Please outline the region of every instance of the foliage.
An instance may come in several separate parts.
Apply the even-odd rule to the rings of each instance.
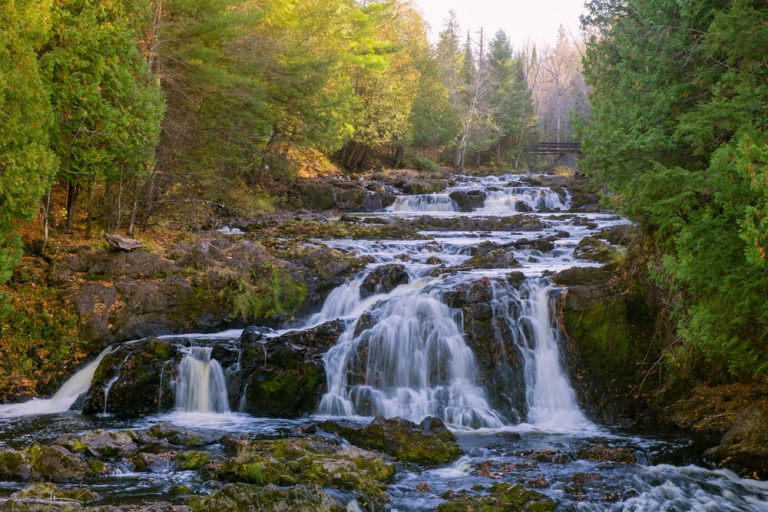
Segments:
[[[746,0],[702,2],[698,3],[655,0],[651,2],[594,1],[589,4],[590,13],[585,22],[601,31],[589,43],[585,63],[587,80],[594,88],[591,98],[594,118],[585,131],[585,166],[594,177],[612,190],[612,201],[642,225],[665,254],[659,280],[682,299],[678,305],[679,335],[690,350],[702,350],[712,368],[726,369],[736,374],[768,372],[768,265],[766,261],[768,130],[768,71],[763,54],[768,41],[768,9],[760,2]]]
[[[36,50],[49,39],[51,2],[27,0],[4,3],[0,8],[0,77],[0,116],[2,127],[0,142],[0,286],[9,280],[14,266],[21,259],[21,241],[15,231],[18,221],[30,220],[37,210],[39,201],[49,187],[57,166],[57,161],[48,144],[48,133],[52,120],[48,85],[37,58]]]
[[[414,165],[415,169],[419,171],[436,172],[440,170],[440,166],[435,162],[427,158],[416,158],[414,161]]]

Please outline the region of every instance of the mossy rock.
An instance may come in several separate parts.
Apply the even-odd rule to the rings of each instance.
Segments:
[[[7,480],[24,480],[28,479],[31,471],[31,467],[27,460],[26,452],[10,449],[0,450],[0,479]]]
[[[224,481],[250,483],[260,485],[272,485],[291,486],[299,484],[316,484],[324,487],[356,491],[378,503],[384,503],[388,484],[394,476],[394,466],[385,462],[381,455],[351,447],[342,449],[338,446],[316,437],[257,441],[241,441],[236,444],[237,455],[225,463],[216,473],[217,478]]]
[[[33,473],[41,478],[55,482],[61,482],[82,481],[88,475],[89,469],[87,464],[77,456],[62,446],[58,445],[40,446],[42,445],[35,445],[27,449],[27,457],[32,466]]]
[[[194,451],[190,452],[185,452],[179,453],[173,458],[180,470],[198,470],[205,466],[209,461],[209,457],[207,453],[202,451]]]
[[[352,443],[363,448],[381,451],[403,462],[411,462],[426,465],[437,465],[449,463],[459,458],[463,453],[451,432],[445,427],[440,419],[432,417],[424,420],[418,425],[401,418],[385,419],[377,416],[366,428],[358,429],[329,422],[322,424],[322,428],[328,431],[336,433],[347,439]]]
[[[36,498],[48,500],[58,499],[73,500],[79,502],[88,502],[93,501],[99,498],[97,494],[88,489],[80,487],[64,489],[52,483],[45,482],[36,483],[21,490],[13,494],[13,498]]]
[[[212,510],[219,512],[330,512],[342,512],[346,509],[337,502],[319,485],[311,484],[294,486],[287,488],[270,485],[235,484],[226,486],[222,489],[208,496],[191,498],[188,503],[194,512],[208,512]]]
[[[507,483],[497,483],[487,489],[488,494],[477,496],[465,496],[453,499],[438,506],[437,512],[550,512],[555,510],[555,503],[544,495],[540,493],[525,489],[521,484],[514,485]]]

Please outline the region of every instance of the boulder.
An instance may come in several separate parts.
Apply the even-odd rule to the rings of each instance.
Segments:
[[[593,261],[601,263],[608,263],[614,259],[619,249],[612,247],[609,243],[602,240],[595,236],[590,236],[582,239],[574,250],[574,257],[585,260]]]
[[[466,212],[470,212],[478,208],[482,207],[486,199],[486,193],[480,190],[471,190],[467,191],[461,190],[450,192],[449,196],[456,204],[459,208],[459,211]]]
[[[105,233],[105,238],[107,242],[113,249],[121,251],[133,251],[133,250],[146,247],[145,245],[137,240],[120,236],[121,235]]]
[[[489,242],[483,242],[474,248],[472,257],[460,265],[459,268],[477,269],[516,268],[520,266],[511,249],[512,245],[500,245]]]
[[[721,440],[720,445],[710,449],[705,453],[704,457],[720,466],[724,466],[732,469],[743,476],[761,479],[768,479],[768,400],[763,400],[754,404],[746,409],[737,419]]]
[[[360,287],[360,293],[363,298],[376,294],[384,293],[388,293],[398,286],[409,282],[409,276],[404,266],[399,264],[386,264],[378,267],[371,272],[364,280]]]
[[[62,446],[58,445],[35,445],[28,450],[28,458],[31,463],[34,474],[43,479],[55,482],[69,482],[82,481],[86,477],[90,467],[80,458]]]
[[[119,431],[109,431],[100,429],[79,434],[65,433],[56,438],[55,443],[65,447],[73,452],[101,459],[118,459],[127,458],[137,451],[136,434],[129,430]]]
[[[377,416],[370,424],[361,429],[346,426],[331,422],[325,422],[320,426],[326,431],[339,434],[353,444],[362,448],[381,451],[400,461],[417,463],[427,465],[437,465],[446,464],[459,458],[463,453],[451,432],[447,429],[439,418],[431,417],[424,419],[419,425],[401,418],[385,419]]]
[[[336,343],[345,326],[344,322],[338,320],[323,324],[312,329],[288,333],[277,337],[267,338],[261,342],[243,344],[242,367],[241,374],[244,411],[256,416],[285,417],[295,417],[315,411],[326,388],[326,380],[323,356],[328,349]]]
[[[236,446],[236,455],[216,470],[216,478],[223,481],[248,483],[263,486],[271,485],[292,486],[299,484],[317,484],[327,488],[352,491],[365,499],[381,506],[386,499],[387,484],[392,480],[395,470],[393,465],[386,462],[381,455],[354,447],[343,448],[319,437],[310,436],[305,438],[288,438],[273,440],[239,441]]]
[[[188,502],[193,512],[208,512],[214,510],[220,512],[237,512],[254,510],[257,503],[259,512],[342,512],[349,510],[330,496],[320,485],[312,484],[296,485],[289,487],[282,487],[274,485],[263,485],[243,484],[239,483],[226,486],[210,495],[203,497],[193,497]]]

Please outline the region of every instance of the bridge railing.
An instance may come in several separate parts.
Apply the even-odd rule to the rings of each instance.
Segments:
[[[577,153],[581,152],[581,144],[578,142],[543,142],[532,148],[531,152],[537,154],[552,154],[573,153]]]

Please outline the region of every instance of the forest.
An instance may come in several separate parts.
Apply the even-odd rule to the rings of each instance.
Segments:
[[[757,0],[585,0],[577,29],[564,20],[547,42],[469,24],[447,6],[440,24],[427,16],[427,0],[4,0],[0,1],[0,509],[17,510],[263,510],[380,511],[559,510],[768,510],[768,141],[768,6]],[[476,0],[504,15],[559,17],[560,0],[517,8],[500,1]]]

